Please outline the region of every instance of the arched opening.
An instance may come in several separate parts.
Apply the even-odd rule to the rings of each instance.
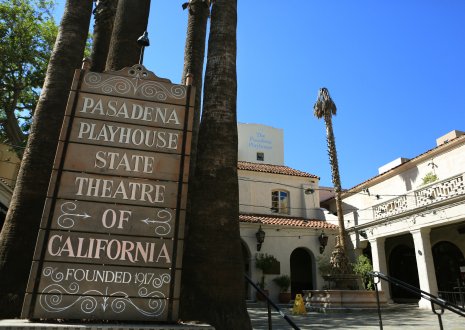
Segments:
[[[362,250],[362,254],[366,256],[370,261],[373,265],[373,262],[371,246],[370,242],[367,242],[367,246]]]
[[[392,251],[389,258],[389,275],[397,279],[419,288],[419,280],[415,253],[414,249],[406,245],[401,244],[395,247]],[[420,298],[420,296],[411,292],[394,285],[390,285],[391,292],[391,296],[394,302],[399,303],[417,302]]]
[[[461,287],[461,281],[460,266],[464,261],[464,256],[458,247],[450,242],[442,241],[435,244],[432,249],[438,290],[452,292],[454,288]]]
[[[246,243],[242,240],[241,241],[241,245],[242,255],[244,266],[244,273],[248,275],[247,276],[251,277],[250,270],[251,255],[248,247]],[[250,299],[250,286],[248,282],[244,280],[244,286],[246,299]]]
[[[306,249],[302,248],[296,248],[291,254],[290,259],[291,281],[291,295],[293,300],[296,294],[300,293],[301,294],[303,290],[313,290],[313,267],[312,256]]]

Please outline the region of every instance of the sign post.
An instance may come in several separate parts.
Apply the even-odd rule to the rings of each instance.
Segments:
[[[81,319],[137,321],[177,321],[178,313],[182,254],[194,96],[191,86],[176,85],[165,79],[159,78],[139,64],[116,72],[97,73],[77,69],[69,98],[42,219],[22,313],[22,317],[32,319]]]

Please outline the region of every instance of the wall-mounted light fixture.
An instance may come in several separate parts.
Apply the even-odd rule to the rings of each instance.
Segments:
[[[320,248],[319,249],[321,255],[324,251],[326,246],[327,246],[328,240],[328,236],[324,234],[323,230],[319,236],[318,235],[318,240],[320,244]]]
[[[368,235],[367,237],[367,234],[365,230],[361,230],[358,232],[361,237],[365,239],[367,239]]]
[[[310,188],[308,188],[304,190],[304,193],[308,195],[312,194],[314,193],[314,189]]]
[[[262,229],[260,224],[260,226],[258,230],[255,235],[256,235],[257,243],[257,251],[260,251],[261,249],[262,244],[264,241],[265,237],[265,233]]]

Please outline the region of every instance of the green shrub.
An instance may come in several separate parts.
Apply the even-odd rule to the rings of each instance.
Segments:
[[[257,268],[262,270],[264,273],[268,273],[278,261],[273,255],[271,255],[264,253],[258,253],[256,256],[256,266]]]
[[[291,280],[289,276],[287,275],[282,275],[273,279],[273,282],[280,287],[282,293],[283,292],[287,292],[291,283]]]
[[[425,185],[434,182],[438,180],[438,176],[432,172],[428,172],[422,179],[422,184]]]
[[[373,290],[374,288],[373,278],[368,273],[373,271],[373,268],[370,259],[364,255],[359,255],[355,263],[352,264],[354,272],[362,277],[362,281],[364,286],[366,290]]]

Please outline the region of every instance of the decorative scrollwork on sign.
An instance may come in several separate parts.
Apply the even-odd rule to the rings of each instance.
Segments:
[[[48,312],[57,313],[62,312],[74,306],[79,306],[80,311],[86,314],[92,313],[100,306],[103,312],[121,313],[129,307],[135,309],[141,314],[148,317],[153,317],[161,315],[165,310],[167,303],[164,294],[158,291],[149,292],[146,288],[140,288],[138,294],[140,298],[151,298],[144,301],[145,308],[142,308],[136,304],[127,293],[120,291],[108,294],[108,286],[104,293],[97,290],[89,290],[79,295],[75,295],[79,290],[79,285],[73,282],[66,288],[58,284],[52,284],[46,287],[41,293],[39,302],[42,309]],[[70,303],[64,303],[63,296],[73,297],[76,299]],[[99,299],[103,302],[99,304]]]
[[[76,211],[77,207],[76,203],[74,202],[66,202],[61,205],[61,210],[62,214],[58,217],[57,222],[60,227],[66,229],[72,228],[75,224],[75,220],[80,219],[78,218],[86,219],[92,217],[85,212],[81,213],[70,213]],[[78,219],[73,219],[76,218]]]
[[[156,234],[160,236],[164,236],[168,235],[171,231],[171,227],[172,228],[170,223],[172,219],[172,213],[167,209],[162,209],[164,210],[159,210],[156,215],[157,219],[145,218],[147,219],[140,220],[143,222],[148,225],[155,224],[156,226],[154,230]]]
[[[57,284],[52,284],[46,287],[42,292],[45,295],[41,295],[40,304],[43,310],[50,312],[61,312],[71,307],[84,298],[85,297],[81,296],[75,301],[71,305],[67,305],[63,306],[63,295],[69,295],[76,294],[79,290],[79,286],[76,282],[72,282],[67,289],[61,285]],[[95,305],[94,309],[89,312],[92,312],[96,307],[97,303],[95,299]],[[88,310],[88,308],[85,309]]]
[[[125,70],[128,77],[103,74],[92,72],[86,73],[84,81],[87,86],[92,89],[99,90],[103,93],[108,94],[115,94],[131,96],[126,94],[136,95],[139,92],[143,97],[157,101],[164,101],[169,98],[182,99],[186,97],[187,93],[186,87],[182,85],[174,85],[170,87],[166,82],[170,81],[165,79],[159,79],[162,81],[146,80],[150,76],[156,77],[142,66],[136,65],[131,68],[126,68]]]
[[[57,271],[57,268],[49,267],[45,267],[42,272],[43,276],[46,277],[50,277],[52,281],[57,282],[62,282],[64,278],[64,273],[62,272]]]
[[[161,273],[160,277],[155,278],[152,282],[152,286],[157,289],[162,287],[164,283],[165,284],[169,284],[171,280],[171,278],[170,274],[166,273],[162,274]]]

